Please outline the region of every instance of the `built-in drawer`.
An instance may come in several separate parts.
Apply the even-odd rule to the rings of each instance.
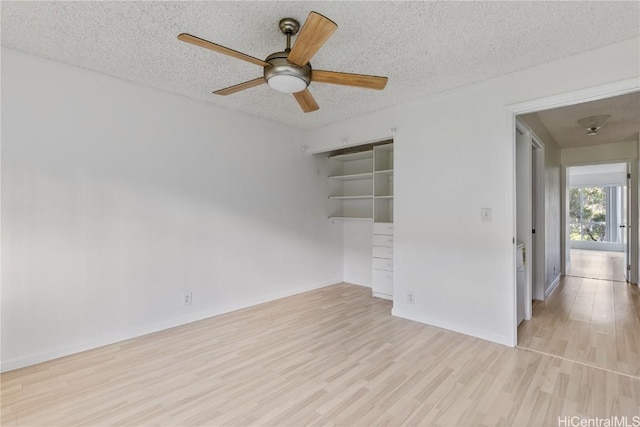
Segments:
[[[387,235],[380,235],[374,234],[373,237],[373,246],[393,247],[393,236]]]
[[[388,271],[377,270],[373,270],[372,281],[372,291],[375,293],[383,294],[391,296],[393,295],[393,273]]]
[[[391,247],[377,246],[373,246],[372,255],[376,258],[380,258],[393,259],[393,248]]]
[[[393,271],[393,260],[389,259],[381,258],[372,258],[372,265],[374,270],[378,270]]]
[[[373,226],[373,234],[393,235],[393,223],[374,223]]]

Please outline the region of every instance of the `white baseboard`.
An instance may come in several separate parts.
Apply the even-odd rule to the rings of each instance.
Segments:
[[[477,338],[511,347],[517,346],[512,337],[504,336],[481,330],[463,325],[461,325],[439,319],[435,319],[421,313],[418,315],[394,308],[392,310],[392,315],[406,319],[445,329],[467,335]]]
[[[372,296],[375,297],[384,299],[388,300],[393,301],[393,296],[391,295],[380,293],[373,291],[372,292]]]
[[[174,318],[170,320],[128,329],[111,334],[107,334],[95,339],[62,346],[48,351],[8,360],[2,360],[0,366],[0,372],[6,372],[89,350],[123,341],[156,332],[175,327],[238,310],[250,307],[271,301],[329,286],[342,282],[342,278],[290,289],[285,291],[276,292],[252,299],[240,301],[236,303]]]
[[[555,279],[553,281],[545,290],[545,300],[555,291],[560,281],[561,276],[557,275]]]

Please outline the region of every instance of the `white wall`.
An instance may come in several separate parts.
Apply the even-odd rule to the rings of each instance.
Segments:
[[[343,225],[344,233],[343,241],[344,265],[344,281],[350,283],[371,287],[372,285],[372,246],[373,224],[371,221],[353,221],[345,220]]]
[[[326,220],[326,177],[316,159],[300,150],[303,133],[265,120],[206,105],[179,96],[2,48],[2,370],[11,369],[343,280],[342,229]],[[193,292],[193,306],[182,306],[183,292]]]
[[[561,150],[561,162],[563,166],[577,165],[581,165],[593,163],[600,163],[613,162],[638,158],[638,140],[634,141],[628,141],[590,146],[583,147],[567,148]]]
[[[320,151],[341,146],[341,139],[364,142],[388,137],[392,128],[398,128],[394,140],[395,165],[394,232],[394,314],[510,345],[515,344],[515,273],[513,244],[514,216],[513,122],[508,106],[640,76],[639,39],[628,41],[419,100],[314,130],[307,135],[311,151]],[[492,222],[481,222],[480,211],[484,207],[492,208]],[[409,290],[414,291],[415,303],[411,304],[404,298]]]
[[[546,243],[545,248],[545,294],[549,290],[560,277],[561,267],[561,192],[560,174],[561,170],[560,150],[556,143],[546,140],[545,145],[545,238]]]

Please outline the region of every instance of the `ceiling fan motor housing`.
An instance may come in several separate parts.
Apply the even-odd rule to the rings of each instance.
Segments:
[[[308,63],[301,67],[291,63],[287,59],[289,52],[287,51],[273,53],[264,60],[271,65],[264,67],[264,79],[269,83],[270,79],[274,78],[278,79],[286,77],[290,80],[295,77],[301,81],[299,88],[296,92],[304,90],[311,83],[311,65]],[[301,86],[303,82],[305,86]],[[274,87],[271,83],[270,86]]]

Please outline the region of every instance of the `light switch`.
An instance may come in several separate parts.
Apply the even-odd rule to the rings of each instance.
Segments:
[[[491,222],[491,208],[481,208],[481,221],[486,222]]]

